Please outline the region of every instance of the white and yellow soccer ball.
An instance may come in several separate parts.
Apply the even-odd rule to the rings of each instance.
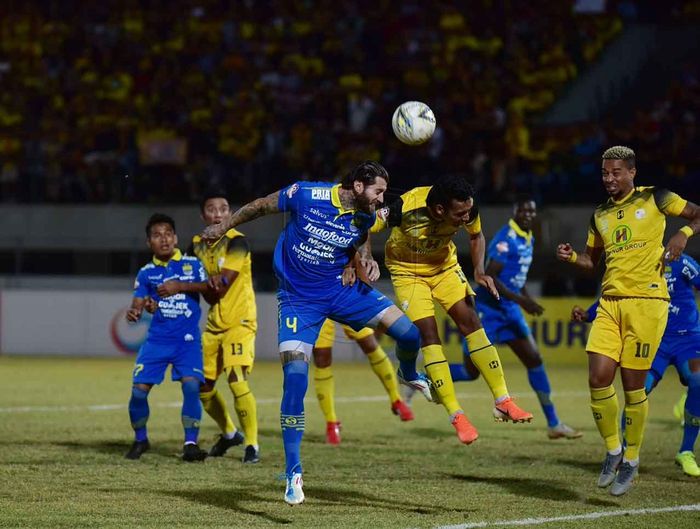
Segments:
[[[398,106],[393,115],[392,120],[392,126],[395,136],[402,142],[409,145],[418,145],[424,143],[433,135],[436,125],[436,120],[432,110],[424,103],[417,101],[407,101]]]

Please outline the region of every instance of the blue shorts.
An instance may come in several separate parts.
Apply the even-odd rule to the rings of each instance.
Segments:
[[[133,374],[133,384],[160,384],[163,380],[168,365],[172,365],[171,378],[175,382],[185,377],[193,377],[204,383],[203,366],[203,358],[200,339],[196,339],[190,342],[158,343],[144,342],[138,353]]]
[[[357,281],[354,285],[344,287],[339,283],[331,288],[319,288],[319,296],[313,298],[282,290],[278,290],[278,342],[280,351],[301,351],[310,356],[325,319],[330,318],[340,323],[345,324],[358,331],[364,327],[376,328],[381,314],[394,303],[380,292],[363,282]]]
[[[528,338],[531,334],[530,329],[526,322],[520,306],[514,303],[508,302],[501,302],[497,305],[480,302],[477,296],[476,306],[478,314],[480,318],[485,331],[492,343],[502,344],[517,339]]]
[[[700,334],[696,333],[682,335],[678,334],[671,334],[663,337],[652,364],[650,371],[657,380],[661,380],[668,366],[673,365],[676,369],[682,384],[687,386],[687,379],[689,372],[688,361],[692,359],[700,359]]]

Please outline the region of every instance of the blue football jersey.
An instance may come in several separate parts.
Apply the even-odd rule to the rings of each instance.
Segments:
[[[166,281],[173,280],[192,283],[203,282],[207,280],[207,274],[201,262],[196,257],[184,256],[177,249],[174,255],[169,261],[164,262],[154,257],[152,261],[140,269],[135,282],[133,296],[141,298],[150,297],[157,302],[158,307],[152,319],[146,340],[153,342],[173,342],[192,341],[200,337],[199,323],[201,312],[198,293],[180,293],[164,298],[160,298],[157,293],[157,287]]]
[[[278,210],[291,213],[287,223],[277,242],[274,257],[274,269],[280,283],[281,290],[319,297],[331,293],[330,287],[339,285],[343,269],[349,260],[351,248],[362,239],[374,222],[376,216],[343,209],[339,196],[340,185],[326,182],[297,182],[279,192]]]
[[[501,263],[503,267],[497,278],[508,288],[518,294],[525,285],[530,266],[533,259],[534,238],[531,232],[525,232],[512,219],[498,231],[490,242],[487,249],[487,259]],[[497,302],[485,288],[480,286],[476,291],[478,301],[492,304]],[[516,303],[502,297],[502,303]]]
[[[700,266],[692,257],[682,254],[679,260],[667,264],[665,268],[665,275],[670,296],[669,315],[666,333],[684,334],[693,332],[700,333],[700,320],[693,287],[700,290]]]

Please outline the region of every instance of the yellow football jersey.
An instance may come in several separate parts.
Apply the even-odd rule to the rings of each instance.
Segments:
[[[392,275],[409,275],[432,276],[458,264],[456,246],[452,240],[459,228],[447,222],[434,219],[430,213],[426,201],[431,186],[415,188],[402,195],[396,203],[377,212],[377,219],[370,232],[377,232],[388,227],[393,228],[385,246],[385,264]],[[475,205],[470,212],[470,220],[463,226],[471,236],[482,231],[477,207]]]
[[[250,251],[244,235],[234,229],[229,229],[224,236],[213,244],[209,245],[197,235],[193,239],[192,244],[194,253],[200,260],[210,276],[220,274],[222,269],[234,270],[239,274],[222,299],[209,309],[206,330],[214,332],[222,332],[238,325],[243,325],[254,330],[257,328],[257,314],[252,280]]]
[[[618,297],[634,297],[670,299],[664,275],[663,256],[664,251],[663,240],[666,222],[665,215],[679,216],[687,202],[676,194],[664,189],[653,187],[639,187],[633,189],[628,195],[619,201],[615,201],[611,198],[596,208],[589,227],[587,245],[604,249],[606,268],[603,280],[602,295]]]

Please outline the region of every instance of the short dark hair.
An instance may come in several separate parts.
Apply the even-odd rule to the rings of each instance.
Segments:
[[[474,189],[466,180],[462,175],[446,175],[439,178],[430,190],[426,199],[426,203],[430,206],[434,206],[440,204],[444,206],[448,205],[450,200],[465,201],[474,197]]]
[[[160,213],[155,213],[150,217],[148,221],[145,229],[147,237],[150,237],[151,233],[151,229],[154,225],[159,224],[168,224],[172,229],[175,233],[175,222],[170,216]]]
[[[228,202],[228,197],[226,191],[221,188],[208,188],[205,192],[200,201],[200,211],[203,213],[207,201],[211,199],[218,198],[225,198]]]
[[[342,188],[347,189],[352,189],[354,181],[360,181],[366,186],[373,185],[377,178],[383,178],[389,184],[389,176],[387,171],[380,163],[373,161],[364,161],[359,164],[350,172],[343,177],[341,181]]]
[[[531,202],[537,203],[533,195],[528,193],[520,193],[517,194],[513,203],[514,207],[518,207],[524,204]]]

